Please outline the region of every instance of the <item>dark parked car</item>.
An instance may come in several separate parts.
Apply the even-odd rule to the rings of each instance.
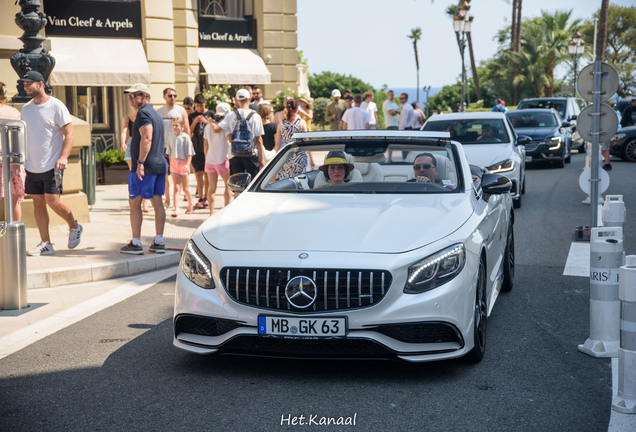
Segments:
[[[621,157],[624,161],[636,162],[636,126],[631,126],[622,128],[610,139],[610,154]]]
[[[527,135],[533,140],[525,145],[526,153],[526,162],[546,161],[555,162],[558,167],[562,167],[571,160],[571,151],[572,143],[570,129],[571,123],[563,121],[557,111],[553,109],[527,109],[514,111],[510,110],[506,114],[518,135]]]
[[[570,123],[570,132],[572,136],[572,147],[578,150],[580,154],[586,152],[585,142],[578,133],[576,127],[576,122],[581,110],[585,108],[587,104],[583,99],[571,97],[547,97],[545,98],[534,98],[521,100],[517,106],[517,110],[534,109],[540,108],[547,109],[554,108],[564,120]]]

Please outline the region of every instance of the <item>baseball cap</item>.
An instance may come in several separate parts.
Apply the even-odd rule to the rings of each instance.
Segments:
[[[246,89],[240,89],[236,94],[236,96],[238,100],[242,100],[251,99],[251,95],[249,91]]]
[[[218,103],[216,107],[216,114],[225,116],[226,115],[231,112],[231,108],[229,104],[225,103]]]
[[[41,73],[40,72],[31,70],[26,73],[19,81],[22,82],[43,82],[45,81]]]
[[[339,90],[338,89],[334,89],[331,94],[332,97],[341,97],[341,94]]]
[[[124,90],[124,93],[132,93],[141,92],[150,95],[150,91],[148,87],[144,84],[140,83],[136,83],[132,85],[128,89]]]

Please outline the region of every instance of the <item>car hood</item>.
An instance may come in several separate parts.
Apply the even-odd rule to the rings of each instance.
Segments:
[[[484,167],[488,167],[494,164],[511,158],[513,154],[511,143],[503,143],[499,144],[474,144],[462,145],[467,159],[470,164],[476,165]]]
[[[548,137],[552,137],[559,136],[558,131],[559,128],[555,128],[551,127],[549,128],[543,127],[545,128],[520,128],[514,129],[518,135],[522,135],[529,136],[533,140],[542,140]]]
[[[400,253],[421,247],[448,236],[464,224],[473,212],[468,195],[460,193],[444,194],[395,195],[389,194],[313,194],[275,193],[245,193],[227,207],[207,220],[202,227],[202,234],[209,243],[217,249],[238,251],[317,251],[379,253]]]

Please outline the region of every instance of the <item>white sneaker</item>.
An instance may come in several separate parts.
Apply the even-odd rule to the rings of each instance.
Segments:
[[[52,244],[49,244],[43,241],[41,241],[35,248],[27,252],[29,256],[52,255],[55,253]]]
[[[83,227],[79,224],[78,225],[77,223],[78,227],[74,229],[72,227],[69,231],[69,236],[68,249],[72,249],[78,246],[81,240],[81,235],[83,231]]]

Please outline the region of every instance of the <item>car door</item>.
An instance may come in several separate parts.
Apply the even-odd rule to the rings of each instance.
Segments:
[[[520,181],[519,188],[522,188],[525,177],[525,170],[526,158],[525,160],[526,153],[525,146],[518,146],[517,144],[518,136],[511,123],[507,116],[505,118],[506,127],[509,129],[509,133],[512,138],[512,142],[515,148],[514,150],[520,159]]]

